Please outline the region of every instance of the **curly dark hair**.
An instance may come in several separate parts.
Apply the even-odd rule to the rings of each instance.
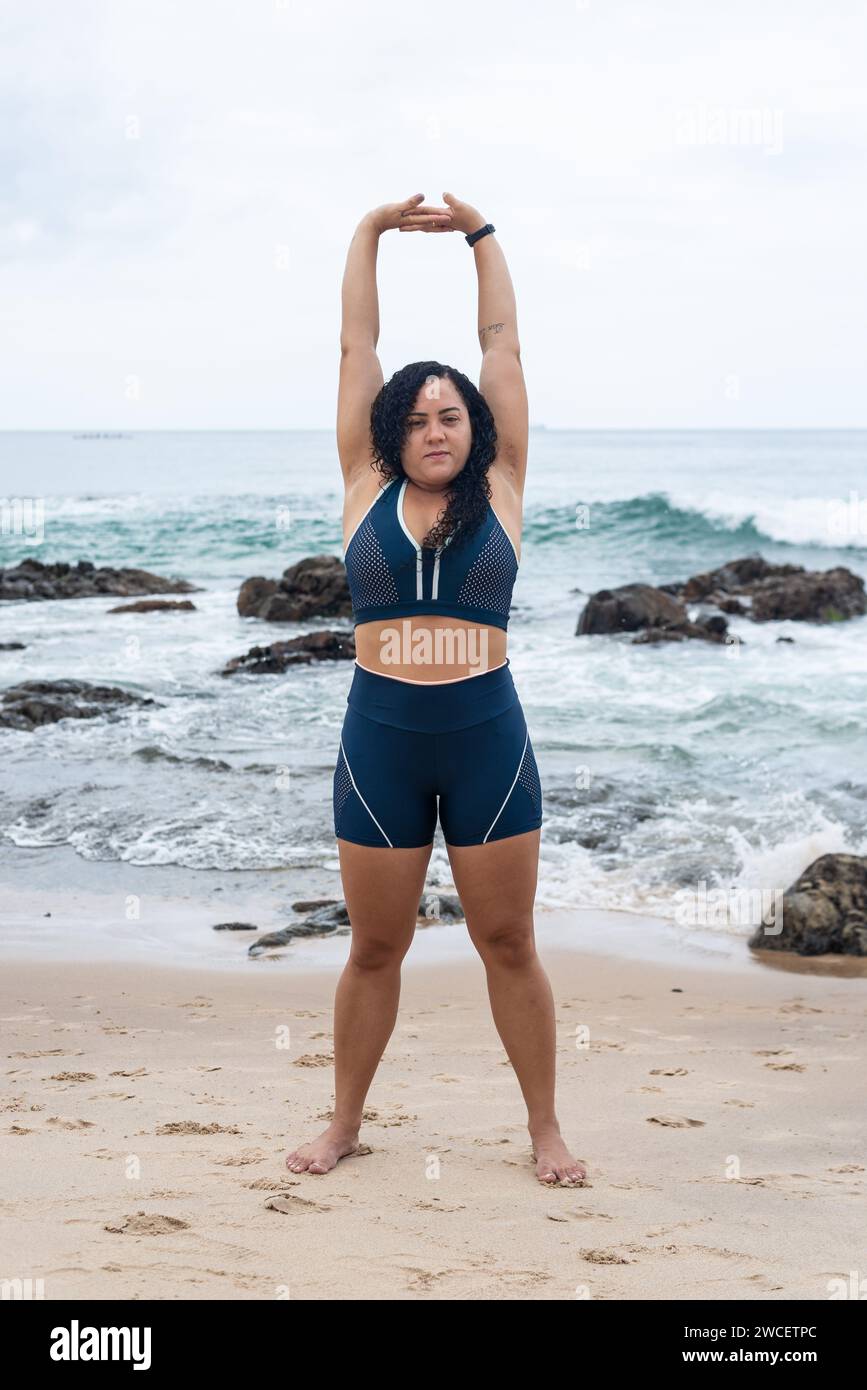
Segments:
[[[429,548],[439,547],[451,535],[455,546],[465,543],[484,521],[491,492],[487,474],[497,452],[497,438],[493,414],[474,383],[457,369],[437,361],[422,361],[408,364],[393,374],[380,390],[371,406],[371,433],[372,465],[388,478],[407,476],[401,464],[401,449],[409,433],[408,416],[421,389],[431,377],[446,378],[451,381],[466,406],[471,424],[472,444],[465,466],[450,484],[446,511],[424,538],[422,545]]]

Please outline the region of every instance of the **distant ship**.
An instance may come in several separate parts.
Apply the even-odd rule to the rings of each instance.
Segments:
[[[82,432],[73,434],[73,438],[78,439],[129,439],[133,437],[131,434],[120,432]]]

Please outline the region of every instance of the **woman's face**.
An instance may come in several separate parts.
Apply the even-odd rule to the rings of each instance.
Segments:
[[[401,462],[407,476],[420,487],[434,491],[444,489],[464,467],[472,448],[472,430],[466,404],[449,378],[431,377],[420,390],[407,417],[407,433],[401,454]]]

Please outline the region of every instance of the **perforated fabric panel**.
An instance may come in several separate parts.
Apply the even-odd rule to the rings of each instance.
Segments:
[[[335,828],[339,827],[340,818],[347,799],[353,788],[352,782],[344,756],[342,747],[340,748],[333,779],[333,805]]]
[[[354,609],[358,610],[372,606],[398,602],[399,594],[386,557],[381,547],[375,531],[369,520],[365,518],[352,539],[352,554],[347,556],[347,575]]]
[[[466,575],[458,596],[458,602],[483,606],[508,617],[514,583],[518,567],[511,544],[498,526],[492,530],[485,543]]]
[[[518,778],[518,781],[527,791],[532,799],[535,811],[538,813],[541,808],[541,787],[538,769],[531,743],[528,739]]]

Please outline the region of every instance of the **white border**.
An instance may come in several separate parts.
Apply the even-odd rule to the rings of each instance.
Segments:
[[[397,517],[403,531],[416,550],[417,554],[416,579],[416,600],[423,600],[423,564],[422,547],[416,540],[409,530],[403,515],[403,499],[409,479],[404,477],[397,500],[396,507]]]
[[[517,550],[509,534],[489,499],[489,505],[491,506],[491,510],[504,533],[512,548],[515,555],[516,562],[520,568],[520,562]]]
[[[527,730],[524,746],[515,776],[507,794],[502,804],[486,834],[482,842],[485,843],[504,808],[518,779],[525,754],[530,731]]]
[[[422,548],[416,540],[409,530],[404,518],[403,511],[403,499],[408,482],[408,478],[404,478],[399,492],[396,506],[398,519],[401,526],[405,534],[419,554]]]

